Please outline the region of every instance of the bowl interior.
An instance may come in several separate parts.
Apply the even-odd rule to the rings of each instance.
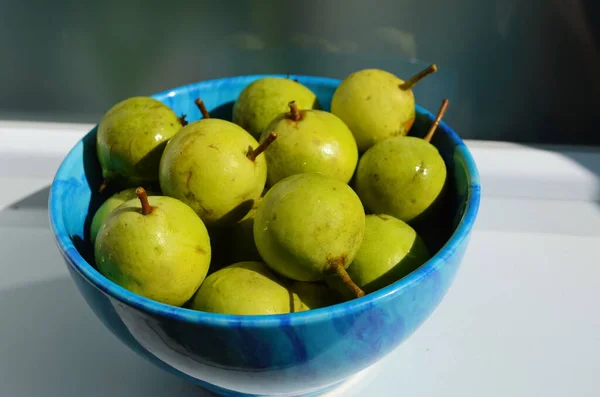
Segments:
[[[94,128],[71,150],[58,171],[52,186],[50,196],[50,221],[60,248],[71,263],[82,275],[99,288],[121,300],[138,305],[143,308],[169,312],[192,312],[186,309],[170,307],[135,295],[117,286],[101,275],[94,267],[93,250],[89,238],[89,229],[93,215],[102,202],[114,192],[110,188],[99,194],[98,189],[102,181],[101,170],[96,155],[96,128]],[[385,288],[360,299],[336,305],[345,311],[349,306],[368,302],[401,288],[412,279],[422,276],[429,266],[435,266],[454,250],[468,236],[477,212],[479,200],[479,183],[477,169],[468,150],[462,141],[450,127],[442,122],[432,141],[443,157],[448,169],[447,189],[443,200],[439,202],[434,223],[427,219],[414,225],[425,240],[431,251],[437,253],[433,258],[408,276]],[[193,101],[199,97],[203,99],[212,117],[230,120],[234,102],[244,88],[253,81],[268,75],[254,75],[208,81],[188,85],[153,95],[157,99],[168,105],[179,115],[185,115],[189,123],[202,117]],[[292,76],[315,92],[324,110],[329,110],[332,96],[340,81],[333,79],[303,76]],[[411,135],[424,136],[433,119],[433,114],[417,105],[417,116]],[[305,318],[336,309],[331,307],[282,316]],[[262,316],[274,318],[278,316]]]

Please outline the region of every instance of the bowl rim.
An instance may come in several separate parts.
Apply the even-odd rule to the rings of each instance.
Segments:
[[[76,156],[86,138],[96,130],[97,125],[76,143],[63,160],[56,173],[51,185],[49,197],[49,220],[55,242],[69,265],[83,278],[94,287],[110,297],[144,312],[157,316],[165,316],[171,319],[194,324],[222,327],[236,326],[253,327],[277,327],[283,325],[295,325],[308,324],[359,313],[373,306],[394,298],[415,283],[419,282],[444,264],[462,245],[467,243],[478,212],[480,200],[480,186],[478,169],[468,148],[455,131],[442,120],[439,127],[449,138],[463,160],[467,173],[467,191],[465,208],[457,227],[441,249],[426,262],[407,275],[388,286],[359,298],[325,307],[302,312],[270,315],[234,315],[204,312],[186,308],[172,306],[135,294],[109,280],[85,260],[76,248],[66,229],[62,215],[64,211],[63,203],[58,200],[60,185],[57,181],[69,178],[70,163]],[[303,84],[337,87],[342,80],[332,78],[302,75],[264,74],[252,74],[200,81],[172,88],[149,96],[164,102],[168,98],[181,94],[192,88],[213,87],[221,84],[242,83],[248,84],[260,78],[267,77],[295,78]],[[433,114],[417,104],[416,112],[423,115],[431,120],[435,118]]]

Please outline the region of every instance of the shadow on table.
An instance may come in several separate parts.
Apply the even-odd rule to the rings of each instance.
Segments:
[[[165,396],[170,395],[197,397],[210,397],[209,393],[192,384],[179,379],[156,368],[130,351],[108,332],[88,308],[70,278],[63,277],[12,288],[0,290],[0,311],[3,315],[4,320],[0,329],[0,351],[2,355],[0,362],[0,394],[14,397],[60,396],[64,397],[84,395],[91,397]]]
[[[48,198],[50,189],[50,185],[43,188],[10,205],[8,208],[13,210],[24,209],[48,209]]]
[[[596,186],[600,186],[600,147],[576,146],[546,146],[542,145],[540,148],[554,152],[559,152],[564,156],[570,159],[594,174],[597,180]],[[597,187],[596,190],[594,199],[596,203],[600,205],[600,187]]]
[[[31,228],[46,229],[49,227],[48,210],[48,194],[51,187],[47,186],[32,193],[27,196],[5,206],[4,208],[0,208],[0,228],[6,231],[14,227],[22,228]],[[28,246],[26,240],[17,242],[24,247]]]

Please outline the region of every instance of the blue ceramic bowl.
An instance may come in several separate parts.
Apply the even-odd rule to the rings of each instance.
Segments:
[[[88,235],[89,221],[104,198],[97,192],[102,177],[96,157],[95,144],[96,128],[89,132],[68,154],[56,174],[49,197],[50,221],[57,245],[79,290],[89,305],[109,330],[127,346],[160,367],[222,395],[301,396],[317,395],[376,362],[392,351],[421,325],[439,304],[453,280],[466,248],[479,206],[480,188],[476,166],[466,146],[452,129],[442,121],[433,141],[440,151],[448,167],[448,192],[443,207],[443,215],[432,229],[422,231],[436,254],[426,263],[394,284],[359,299],[309,312],[267,316],[240,316],[206,313],[165,305],[134,294],[109,281],[95,269]],[[201,117],[193,101],[201,96],[213,117],[230,118],[233,103],[246,85],[265,75],[254,75],[196,83],[153,95],[179,114],[186,114],[190,122]],[[339,81],[327,78],[296,76],[298,80],[315,92],[326,111]],[[426,131],[433,118],[431,113],[417,106],[416,135]]]

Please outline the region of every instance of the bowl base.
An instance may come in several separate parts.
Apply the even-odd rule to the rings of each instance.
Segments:
[[[226,391],[218,393],[213,390],[208,390],[201,386],[198,386],[208,392],[207,396],[222,397],[347,397],[358,396],[361,389],[366,385],[371,382],[377,373],[378,362],[370,367],[368,367],[360,372],[337,384],[318,391],[302,394],[272,394],[264,395],[248,394],[231,391]]]
[[[327,391],[321,392],[314,397],[346,397],[359,396],[362,388],[374,380],[379,368],[379,362],[354,375]]]

